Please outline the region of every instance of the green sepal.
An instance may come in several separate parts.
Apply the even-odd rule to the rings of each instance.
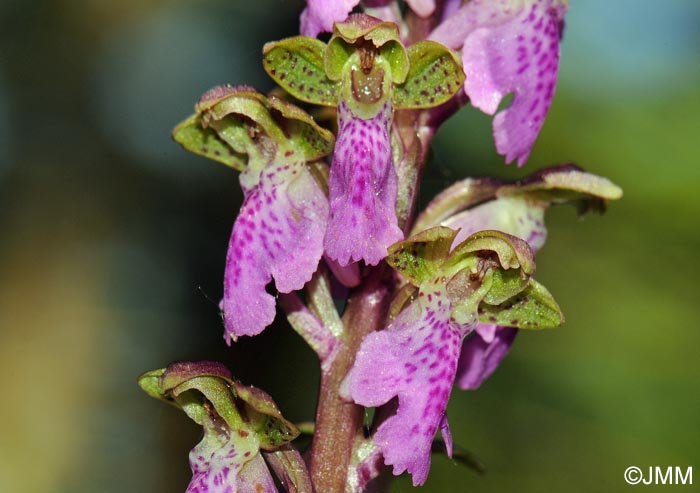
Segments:
[[[229,428],[236,431],[243,437],[252,432],[264,450],[273,450],[299,436],[299,431],[294,424],[284,418],[272,399],[268,394],[257,388],[245,386],[233,378],[227,368],[216,362],[177,362],[165,368],[144,373],[138,380],[139,385],[151,396],[168,402],[182,409],[198,424],[203,424],[211,412],[210,407],[224,420]]]
[[[405,82],[394,88],[394,104],[397,109],[418,109],[435,107],[446,102],[460,90],[465,79],[460,59],[454,52],[439,43],[432,41],[421,41],[408,47],[409,69]]]
[[[464,258],[476,252],[486,253],[491,252],[496,255],[501,268],[506,269],[519,269],[523,276],[534,274],[535,265],[533,252],[524,240],[500,231],[484,230],[473,234],[456,246],[446,266],[448,268],[459,267]]]
[[[391,69],[392,82],[395,84],[404,84],[409,73],[410,63],[409,57],[406,49],[400,41],[389,41],[380,48],[380,55],[389,62]]]
[[[310,115],[298,107],[279,98],[271,96],[268,101],[272,109],[278,111],[282,116],[280,123],[285,133],[289,138],[295,150],[301,153],[301,157],[306,161],[314,161],[333,152],[335,140],[333,133],[319,126]]]
[[[523,276],[519,269],[494,269],[490,287],[482,301],[491,305],[497,305],[510,299],[525,289],[528,285],[530,278],[529,276]]]
[[[203,126],[200,114],[193,114],[174,128],[172,133],[174,140],[184,147],[188,151],[211,159],[226,165],[240,171],[245,169],[247,158],[244,154],[237,152],[220,139],[215,130],[211,128]]]
[[[263,67],[273,80],[290,94],[299,100],[318,105],[337,106],[340,87],[339,82],[333,81],[326,76],[324,61],[325,44],[319,40],[303,36],[298,36],[265,44],[263,48]]]
[[[165,371],[165,367],[160,369],[152,370],[144,373],[138,377],[137,382],[140,387],[150,396],[159,399],[164,400],[163,392],[160,383],[160,378]]]
[[[494,305],[487,303],[486,299],[479,305],[478,314],[480,322],[525,329],[543,329],[560,327],[564,322],[564,315],[553,297],[545,287],[533,279],[530,279],[527,286],[515,296],[499,304]]]
[[[439,274],[442,265],[449,256],[450,248],[458,232],[449,228],[438,226],[419,233],[405,240],[395,243],[389,247],[386,262],[405,277],[413,284],[417,286]]]
[[[529,199],[549,204],[573,203],[581,214],[589,211],[604,212],[608,201],[621,199],[623,193],[622,189],[606,178],[586,172],[578,166],[571,164],[565,164],[544,169],[518,182],[500,187],[495,194],[497,198],[509,196],[525,196]]]
[[[238,397],[246,403],[249,425],[253,432],[257,434],[260,441],[260,447],[264,450],[273,450],[295,439],[300,433],[297,427],[291,422],[285,419],[270,396],[263,391],[254,387],[244,385],[234,380],[233,387]]]
[[[177,126],[174,131],[175,140],[191,151],[222,162],[242,171],[249,167],[256,170],[261,169],[274,159],[302,161],[314,161],[332,152],[335,138],[331,132],[319,126],[310,115],[292,104],[273,96],[269,98],[246,86],[219,86],[206,93],[195,107],[198,112]]]
[[[324,67],[326,75],[331,81],[341,81],[344,71],[344,67],[356,49],[354,45],[347,42],[339,37],[333,37],[326,48],[324,54]]]
[[[310,115],[298,107],[275,96],[267,98],[257,93],[256,97],[234,97],[228,98],[211,107],[208,113],[213,119],[218,120],[232,114],[244,116],[256,123],[260,129],[277,145],[278,151],[284,153],[284,158],[308,161],[316,160],[332,152],[334,145],[334,135],[329,131],[319,126]],[[239,139],[251,139],[249,135],[240,134]]]
[[[190,417],[200,424],[203,424],[198,419],[201,414],[202,409],[206,404],[198,395],[192,396],[190,391],[195,391],[203,396],[214,408],[216,412],[227,424],[233,430],[238,430],[247,427],[236,405],[235,398],[227,381],[219,377],[205,376],[191,378],[169,390],[175,400]],[[190,412],[190,408],[185,403],[192,404],[196,412]],[[183,395],[189,396],[186,401],[180,400]]]

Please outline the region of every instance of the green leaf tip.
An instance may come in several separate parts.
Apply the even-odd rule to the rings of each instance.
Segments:
[[[146,393],[152,397],[159,399],[163,399],[163,392],[160,383],[160,378],[165,371],[165,368],[162,368],[146,372],[139,376],[137,380],[138,384]]]

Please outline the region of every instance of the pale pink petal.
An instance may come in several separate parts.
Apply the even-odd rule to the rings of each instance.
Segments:
[[[258,185],[249,190],[233,229],[227,257],[224,281],[224,296],[222,302],[227,339],[258,334],[273,321],[275,314],[275,298],[266,292],[265,287],[274,278],[277,290],[286,293],[302,288],[315,271],[323,251],[323,238],[328,216],[328,200],[302,162],[282,164],[270,164],[262,171]]]
[[[490,201],[455,215],[442,222],[442,225],[459,231],[452,246],[457,245],[474,233],[484,230],[497,230],[524,239],[535,253],[544,245],[547,233],[544,223],[545,204],[531,201],[524,197],[506,197]]]
[[[487,343],[492,342],[495,337],[498,327],[498,326],[493,324],[479,323],[475,329],[476,333]]]
[[[348,17],[348,15],[359,2],[359,0],[308,0],[306,9],[302,13],[300,19],[300,33],[305,36],[315,37],[322,32],[332,32],[333,28],[333,23],[343,21]]]
[[[497,327],[494,339],[489,343],[485,342],[477,332],[463,343],[459,362],[457,382],[459,387],[466,390],[476,389],[494,372],[502,360],[507,354],[519,329],[508,327]]]
[[[387,247],[403,238],[403,232],[399,229],[395,209],[397,190],[397,175],[393,165],[390,142],[390,127],[392,119],[392,108],[387,102],[375,117],[367,120],[354,116],[345,103],[341,102],[338,107],[339,129],[329,179],[330,216],[324,244],[327,255],[342,266],[354,261],[364,260],[368,265],[377,265],[387,254]]]
[[[418,16],[423,17],[427,17],[433,14],[435,10],[435,0],[407,0],[407,2],[410,7]]]
[[[452,306],[442,286],[438,283],[431,283],[420,291],[419,300],[399,314],[385,330],[370,334],[364,339],[354,365],[344,382],[343,393],[363,406],[380,406],[398,395],[398,407],[396,413],[381,424],[374,436],[375,443],[381,448],[386,464],[392,465],[395,476],[407,470],[413,477],[414,486],[426,481],[430,465],[431,444],[438,428],[442,428],[446,442],[451,442],[444,417],[455,375],[462,338],[472,327],[459,327],[450,318]]]

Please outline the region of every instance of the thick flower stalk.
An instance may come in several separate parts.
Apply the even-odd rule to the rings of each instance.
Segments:
[[[320,386],[314,423],[302,426],[313,438],[303,457],[293,442],[299,433],[264,392],[241,384],[217,363],[177,363],[142,375],[138,382],[148,394],[174,405],[203,427],[204,437],[189,455],[193,477],[187,493],[284,492],[359,493],[382,490],[381,472],[410,473],[414,486],[428,481],[432,452],[444,452],[478,468],[478,462],[453,442],[446,410],[454,386],[477,390],[503,361],[519,331],[560,327],[565,318],[551,293],[535,279],[535,257],[546,241],[545,211],[554,204],[573,203],[580,212],[604,210],[607,202],[621,198],[622,191],[608,180],[569,164],[546,168],[513,183],[491,178],[466,178],[451,185],[418,212],[420,182],[428,161],[431,139],[447,119],[467,104],[492,115],[496,151],[522,166],[528,158],[553,99],[559,63],[559,44],[568,3],[564,0],[409,0],[403,9],[396,0],[309,0],[300,20],[302,35],[267,43],[263,48],[263,67],[280,88],[266,96],[247,86],[220,86],[204,94],[189,117],[174,129],[174,138],[188,150],[238,170],[244,201],[234,223],[225,264],[221,305],[227,342],[262,332],[273,320],[279,305],[291,326],[315,351],[320,361]],[[322,32],[332,33],[327,43],[314,38]],[[512,104],[499,110],[507,94],[512,94]],[[370,423],[365,420],[369,408],[376,410]]]

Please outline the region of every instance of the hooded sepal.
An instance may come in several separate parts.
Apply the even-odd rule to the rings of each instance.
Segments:
[[[533,252],[537,252],[544,244],[547,234],[544,222],[545,210],[553,204],[573,203],[581,213],[589,211],[603,212],[608,202],[622,197],[622,190],[605,178],[588,173],[576,165],[566,164],[541,170],[521,180],[510,183],[489,179],[467,179],[455,184],[436,197],[418,218],[417,225],[424,228],[436,224],[459,230],[454,241],[455,245],[476,232],[486,229],[496,229],[525,240]],[[479,324],[474,334],[464,342],[457,378],[460,386],[466,389],[478,388],[484,380],[490,376],[507,353],[519,328],[549,328],[563,325],[564,318],[559,307],[545,288],[530,278],[525,289],[510,299],[492,299],[490,303],[482,303],[479,308]],[[511,274],[511,281],[520,281]]]

